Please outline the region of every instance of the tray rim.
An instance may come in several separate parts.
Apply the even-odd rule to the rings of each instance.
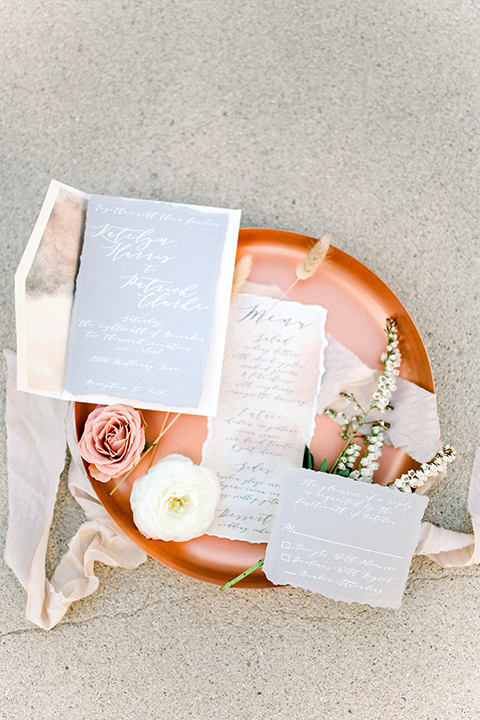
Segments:
[[[186,576],[217,586],[222,584],[232,577],[213,572],[207,568],[200,572],[197,565],[189,567],[182,553],[176,561],[171,553],[166,552],[166,546],[176,546],[176,550],[184,546],[195,544],[201,549],[207,538],[208,545],[215,546],[229,547],[233,557],[238,551],[240,546],[246,545],[258,548],[258,558],[264,553],[266,545],[205,535],[185,543],[167,543],[157,540],[153,541],[143,537],[131,523],[125,523],[122,518],[114,509],[114,503],[108,493],[111,485],[97,482],[89,475],[87,463],[83,461],[86,474],[99,500],[112,518],[135,544],[160,563]],[[435,393],[431,364],[422,339],[414,322],[406,308],[397,296],[377,274],[351,255],[331,245],[328,260],[342,266],[346,273],[354,276],[361,280],[364,275],[368,278],[370,286],[379,297],[386,297],[396,305],[398,311],[408,320],[415,335],[415,344],[421,351],[421,358],[417,358],[416,370],[421,359],[421,367],[418,371],[421,378],[412,381],[430,392]],[[287,246],[290,255],[293,247],[298,249],[300,257],[316,242],[316,238],[298,233],[270,228],[250,227],[240,229],[237,259],[247,252],[249,245],[253,245],[257,251],[261,251],[263,246],[271,248],[272,242]],[[260,569],[240,582],[236,587],[244,589],[274,587]],[[85,408],[93,408],[95,405],[75,401],[75,426],[78,440]],[[401,372],[402,377],[410,380],[409,373]],[[414,460],[408,466],[415,466]]]

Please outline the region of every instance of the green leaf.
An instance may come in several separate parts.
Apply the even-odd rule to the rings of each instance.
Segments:
[[[303,458],[302,468],[307,469],[314,469],[314,459],[312,454],[307,446],[305,446],[305,448]]]
[[[345,477],[349,477],[350,475],[350,471],[346,469],[342,470],[338,470],[335,474]]]
[[[320,472],[327,472],[328,470],[328,464],[327,459],[324,459],[321,464],[318,470]]]

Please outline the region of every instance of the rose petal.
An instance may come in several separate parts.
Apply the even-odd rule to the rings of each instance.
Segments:
[[[101,475],[103,482],[105,477],[117,477],[127,472],[138,462],[145,445],[144,423],[141,414],[134,408],[119,404],[109,406],[98,406],[91,412],[86,421],[83,434],[77,446],[82,457],[94,466],[97,475]]]

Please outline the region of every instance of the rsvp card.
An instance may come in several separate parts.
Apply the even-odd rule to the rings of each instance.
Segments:
[[[236,211],[122,198],[93,196],[88,203],[85,233],[70,331],[65,390],[76,397],[98,402],[128,401],[139,406],[152,406],[208,415],[216,412],[240,213]]]
[[[335,600],[364,603],[374,606],[396,608],[400,606],[412,557],[420,536],[421,520],[428,501],[425,496],[402,492],[375,484],[369,484],[330,474],[301,469],[286,471],[283,481],[280,501],[273,528],[267,547],[264,569],[267,578],[275,584],[286,584],[315,591]]]

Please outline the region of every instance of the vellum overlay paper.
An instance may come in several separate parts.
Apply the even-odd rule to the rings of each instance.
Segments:
[[[15,309],[17,333],[17,370],[19,390],[52,397],[63,398],[63,386],[69,328],[74,296],[75,282],[83,239],[85,216],[89,195],[52,179],[39,215],[15,276]]]
[[[222,495],[215,520],[207,533],[219,537],[266,543],[270,533],[279,496],[281,479],[285,467],[295,467],[301,464],[305,444],[309,443],[314,431],[316,400],[323,371],[326,310],[319,306],[283,301],[277,304],[272,313],[266,314],[272,303],[271,299],[242,293],[231,308],[226,348],[226,356],[220,392],[218,416],[209,419],[209,433],[204,446],[202,462],[219,476],[222,486]],[[228,353],[241,341],[260,319],[266,317],[229,358]]]
[[[368,484],[329,474],[300,469],[285,472],[278,510],[266,553],[264,571],[268,579],[275,584],[286,584],[315,591],[335,600],[364,603],[374,606],[399,608],[412,558],[420,536],[421,520],[429,498],[405,493],[375,484]]]

